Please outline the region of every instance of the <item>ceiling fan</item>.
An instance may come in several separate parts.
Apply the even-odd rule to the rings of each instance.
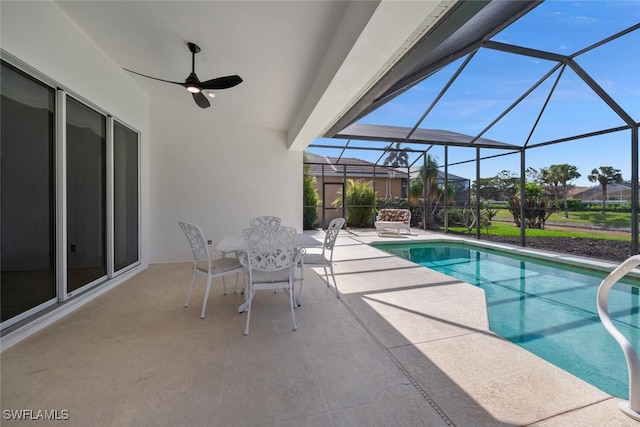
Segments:
[[[185,80],[184,83],[171,81],[158,78],[142,74],[135,71],[124,68],[127,71],[148,78],[156,80],[179,85],[184,87],[191,93],[196,104],[202,108],[206,108],[210,106],[208,99],[202,92],[204,90],[214,90],[231,88],[239,84],[244,80],[237,75],[233,75],[215,78],[202,82],[199,80],[195,72],[195,54],[201,51],[200,47],[190,41],[187,45],[192,54],[192,71]]]

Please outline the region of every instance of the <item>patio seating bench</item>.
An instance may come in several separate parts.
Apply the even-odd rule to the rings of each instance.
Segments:
[[[410,228],[411,212],[407,209],[380,209],[380,210],[376,218],[375,225],[376,230],[379,236],[386,231],[396,231],[399,236],[401,230],[406,230],[410,235]]]

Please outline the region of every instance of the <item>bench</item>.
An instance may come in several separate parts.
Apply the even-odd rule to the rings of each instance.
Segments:
[[[376,218],[375,225],[376,230],[379,236],[386,231],[396,231],[399,237],[401,230],[406,230],[410,235],[410,228],[411,212],[407,209],[380,209],[380,210]]]

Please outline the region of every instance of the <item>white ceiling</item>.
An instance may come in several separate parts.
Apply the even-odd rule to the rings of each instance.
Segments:
[[[201,81],[221,76],[239,74],[245,81],[234,88],[219,91],[207,113],[232,115],[246,122],[289,134],[289,142],[293,144],[304,134],[303,147],[308,144],[353,101],[382,69],[391,65],[390,60],[409,47],[417,29],[436,19],[450,2],[377,1],[73,1],[62,0],[55,3],[108,54],[122,67],[171,81],[184,81],[191,70],[191,55],[185,43],[194,41],[203,51],[196,55],[196,72]],[[150,103],[156,96],[199,110],[188,92],[180,86],[156,81],[131,74],[131,78],[150,95]]]

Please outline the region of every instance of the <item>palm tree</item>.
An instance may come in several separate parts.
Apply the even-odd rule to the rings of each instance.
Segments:
[[[559,207],[559,185],[560,181],[557,172],[557,168],[553,167],[557,165],[553,165],[547,168],[540,168],[540,179],[542,183],[546,184],[552,188],[552,193],[554,194],[555,202],[556,207]]]
[[[425,162],[420,169],[420,178],[423,184],[423,197],[428,205],[427,210],[424,215],[425,228],[433,227],[435,223],[433,217],[434,209],[431,204],[433,195],[437,197],[438,189],[437,181],[438,173],[438,164],[436,158],[430,154],[426,154]],[[436,201],[436,207],[437,205],[437,199]]]
[[[408,154],[405,148],[401,148],[401,142],[396,142],[395,144],[391,144],[385,148],[385,151],[388,152],[388,156],[384,159],[383,165],[395,168],[402,167],[408,167]]]
[[[447,205],[451,203],[455,197],[456,192],[456,188],[454,184],[450,182],[449,181],[448,186],[445,187],[445,186],[444,182],[438,189],[438,201],[442,199],[444,201],[446,194],[446,197]]]
[[[599,170],[594,168],[591,173],[587,177],[590,182],[599,182],[602,187],[602,214],[605,215],[606,204],[607,196],[607,185],[613,183],[619,184],[623,181],[621,171],[610,166],[601,166]]]
[[[423,193],[423,187],[422,183],[420,179],[412,178],[409,184],[409,202],[410,206],[417,206],[420,198]]]

